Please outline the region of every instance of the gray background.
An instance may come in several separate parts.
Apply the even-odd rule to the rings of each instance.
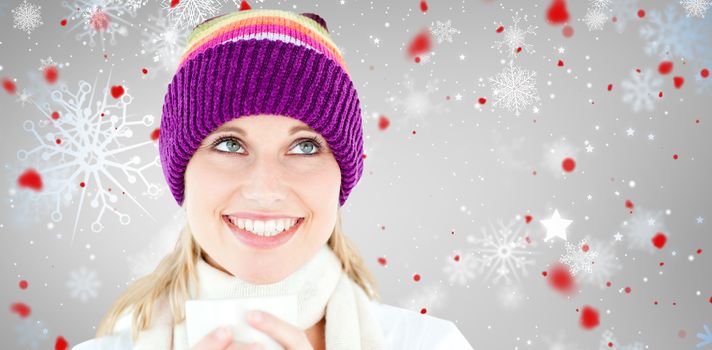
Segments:
[[[359,0],[302,2],[252,1],[252,7],[320,13],[341,48],[362,102],[366,159],[363,177],[343,208],[345,231],[355,242],[380,283],[384,302],[453,321],[476,349],[605,349],[611,339],[615,349],[695,349],[704,325],[712,323],[712,283],[710,277],[711,168],[710,105],[712,78],[701,79],[700,68],[712,69],[712,12],[703,18],[688,15],[677,1],[568,1],[574,36],[562,36],[562,26],[545,22],[548,1],[430,1],[428,11],[421,12],[418,1],[370,2]],[[172,245],[184,217],[166,187],[157,159],[157,144],[148,137],[159,124],[163,95],[171,76],[170,48],[162,52],[165,29],[157,18],[168,15],[164,3],[151,1],[110,21],[114,38],[84,28],[81,15],[72,14],[71,7],[90,7],[100,0],[29,1],[41,6],[42,25],[28,33],[13,27],[13,12],[20,0],[0,1],[0,77],[15,80],[17,93],[0,92],[3,205],[0,220],[3,312],[0,338],[4,349],[52,348],[60,335],[72,346],[93,336],[97,323],[115,299],[134,278],[149,272]],[[17,154],[50,144],[44,136],[57,130],[46,122],[48,111],[61,109],[50,93],[66,84],[65,103],[82,81],[90,83],[94,97],[83,104],[94,116],[107,86],[122,84],[132,99],[125,107],[130,122],[154,115],[153,125],[128,124],[133,134],[117,136],[103,151],[122,150],[111,157],[123,167],[106,167],[106,173],[88,177],[86,190],[80,190],[77,180],[67,185],[68,172],[50,170],[74,158],[60,152],[43,159],[38,151],[25,159]],[[577,272],[575,293],[565,296],[552,289],[543,275],[568,251],[562,238],[545,241],[546,229],[539,220],[549,219],[555,210],[573,223],[567,228],[568,242],[575,245],[585,238],[598,254],[591,272]],[[534,74],[537,101],[515,114],[493,89],[496,78],[510,61]],[[433,35],[432,50],[417,63],[405,54],[407,46],[419,31],[449,21],[457,31],[450,39]],[[117,194],[119,187],[128,192],[109,205],[131,218],[125,225],[109,208],[100,218],[102,203],[93,208],[90,200],[97,195],[98,179]],[[18,186],[17,179],[30,166],[42,172],[45,189],[40,193]],[[510,55],[508,45],[497,46],[515,27],[514,16],[526,34],[522,53]],[[587,304],[600,311],[600,325],[590,330],[580,327],[578,310]],[[583,18],[598,2],[607,18],[601,30],[590,30]],[[53,86],[44,82],[39,68],[50,55],[59,67],[59,79]],[[628,88],[637,68],[650,77],[650,93]],[[505,248],[512,249],[521,265],[486,263]],[[237,9],[233,1],[201,0],[222,14]],[[659,230],[669,237],[665,248],[655,250],[649,240]],[[17,301],[31,306],[31,314],[23,319],[9,309]],[[673,73],[662,76],[656,69],[662,60],[674,61]],[[563,173],[561,163],[566,156],[576,159],[575,171]],[[648,109],[626,100],[626,94],[651,102]],[[686,78],[680,90],[673,86],[673,75]],[[390,127],[379,130],[379,116],[390,119]],[[32,120],[37,136],[22,127]],[[124,109],[120,106],[107,106],[113,116]],[[104,226],[98,233],[91,229],[95,220]],[[53,210],[62,214],[61,220],[52,220]],[[638,8],[646,10],[646,17],[637,18]],[[632,211],[625,207],[626,199],[635,203]],[[19,287],[21,279],[29,283],[27,290]],[[504,243],[487,244],[487,237]],[[138,155],[140,164],[128,163]]]

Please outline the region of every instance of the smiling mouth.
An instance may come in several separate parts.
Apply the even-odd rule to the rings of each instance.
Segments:
[[[280,246],[291,240],[291,239],[300,228],[305,218],[299,218],[293,227],[287,230],[281,232],[272,236],[260,236],[260,235],[241,228],[231,222],[228,216],[222,216],[223,220],[237,238],[244,244],[257,248],[272,248]]]

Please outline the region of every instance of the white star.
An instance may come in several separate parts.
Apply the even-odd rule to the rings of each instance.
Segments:
[[[462,96],[459,92],[457,95],[455,95],[456,100],[458,101],[462,100]]]
[[[562,219],[557,209],[554,213],[550,219],[544,220],[539,221],[546,227],[547,231],[544,241],[547,241],[551,238],[557,236],[561,238],[566,241],[567,239],[565,229],[573,222],[571,220]]]
[[[655,136],[653,134],[649,134],[648,137],[649,140],[654,140]]]
[[[559,47],[558,50],[559,53],[563,53],[565,52],[565,48],[563,47]]]
[[[702,224],[704,222],[704,218],[700,217],[697,218],[697,223],[700,224]]]
[[[633,136],[635,132],[635,130],[629,127],[626,131],[628,136]]]
[[[593,146],[589,144],[589,145],[586,146],[586,149],[587,153],[592,153],[594,148]]]
[[[459,56],[460,60],[464,60],[465,59],[465,55],[463,54],[462,54]]]
[[[622,241],[622,239],[623,235],[618,232],[614,235],[615,241]]]

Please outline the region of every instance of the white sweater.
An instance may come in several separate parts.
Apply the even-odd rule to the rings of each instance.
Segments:
[[[410,310],[372,301],[372,306],[382,328],[389,350],[474,350],[453,322],[428,315],[424,315]],[[113,336],[90,339],[73,347],[72,350],[131,350],[130,319],[126,317],[118,323]]]

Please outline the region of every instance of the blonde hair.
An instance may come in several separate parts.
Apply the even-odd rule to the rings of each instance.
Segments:
[[[139,332],[149,328],[154,312],[154,303],[165,294],[172,311],[174,324],[180,324],[184,319],[184,304],[190,297],[189,285],[197,286],[198,282],[195,264],[202,254],[202,250],[194,238],[187,222],[181,232],[173,250],[161,260],[153,272],[136,280],[121,294],[101,321],[96,333],[96,337],[107,336],[112,334],[117,321],[129,307],[133,307],[131,334],[132,340],[136,342]],[[367,268],[357,249],[344,233],[341,226],[341,212],[338,208],[336,224],[328,241],[328,245],[339,259],[345,273],[358,285],[362,288],[370,299],[380,301],[381,297],[377,290],[378,286],[374,277]]]

